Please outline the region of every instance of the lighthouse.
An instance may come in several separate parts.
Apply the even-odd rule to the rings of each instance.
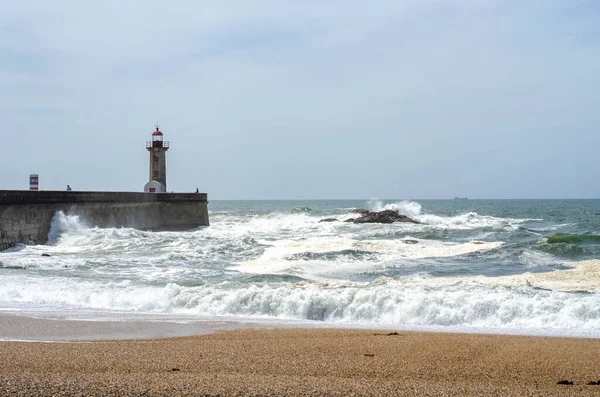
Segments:
[[[156,129],[152,134],[152,140],[146,142],[146,147],[149,152],[149,182],[145,185],[144,190],[146,192],[166,192],[166,152],[169,148],[169,142],[163,140],[163,133],[159,130],[159,126],[157,123]]]

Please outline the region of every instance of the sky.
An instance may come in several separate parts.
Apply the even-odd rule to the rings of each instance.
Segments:
[[[157,123],[171,147],[167,153],[167,190],[177,192],[206,191],[211,199],[440,199],[464,196],[471,198],[600,198],[600,2],[589,0],[461,0],[283,1],[279,0],[165,1],[36,1],[3,2],[0,17],[0,125],[4,148],[0,161],[0,189],[28,189],[28,175],[34,171],[40,175],[40,190],[63,190],[68,183],[75,190],[142,191],[149,174],[149,155],[145,147]]]

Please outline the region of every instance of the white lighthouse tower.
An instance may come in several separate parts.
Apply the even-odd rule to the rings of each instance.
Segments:
[[[149,168],[149,182],[145,185],[144,190],[146,192],[166,192],[166,152],[169,148],[169,142],[163,140],[163,133],[159,130],[159,126],[157,123],[156,129],[152,134],[152,140],[146,142],[146,147],[149,152],[150,157]]]

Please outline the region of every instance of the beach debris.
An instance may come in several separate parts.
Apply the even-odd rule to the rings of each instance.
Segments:
[[[374,354],[370,353],[365,353],[364,356],[369,357],[374,357]]]
[[[562,381],[558,381],[557,384],[562,385],[571,385],[575,384],[571,381],[567,380],[560,380]]]
[[[600,385],[600,379],[597,381],[591,381],[586,384],[588,385]]]
[[[401,335],[400,333],[396,332],[390,332],[388,333],[374,333],[375,336],[394,336]]]
[[[326,218],[319,220],[318,224],[319,223],[326,222],[338,222],[338,219],[334,218]]]
[[[178,368],[172,368],[171,371],[173,372],[177,372],[181,370]]]

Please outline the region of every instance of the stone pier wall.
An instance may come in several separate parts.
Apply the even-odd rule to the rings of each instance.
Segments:
[[[112,192],[64,191],[28,191],[0,190],[0,250],[8,248],[17,243],[36,244],[46,244],[52,220],[55,213],[62,211],[68,215],[79,215],[82,221],[92,227],[129,227],[146,230],[183,230],[209,225],[207,193],[158,193]]]

